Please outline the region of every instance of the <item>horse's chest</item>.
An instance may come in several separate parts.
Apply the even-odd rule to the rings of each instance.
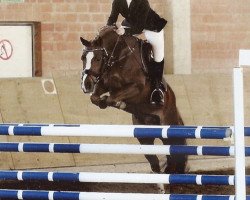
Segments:
[[[126,68],[122,66],[118,67],[120,68],[115,68],[110,71],[106,80],[106,86],[112,90],[117,90],[122,89],[127,86],[134,83],[141,83],[141,80],[139,74],[134,72],[134,70],[130,68]]]
[[[125,80],[124,82],[124,80],[118,73],[115,73],[109,76],[109,77],[106,81],[106,85],[110,88],[117,88],[115,89],[120,88],[124,85]]]
[[[115,87],[120,85],[124,85],[130,81],[131,77],[129,73],[127,71],[129,70],[123,66],[119,65],[116,65],[109,71],[108,76],[108,80],[107,80],[110,86],[115,86]]]

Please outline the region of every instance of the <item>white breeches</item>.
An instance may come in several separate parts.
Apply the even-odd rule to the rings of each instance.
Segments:
[[[128,7],[129,7],[132,0],[126,0],[127,2]]]
[[[146,30],[142,31],[144,32],[145,36],[148,41],[152,46],[153,49],[154,61],[159,62],[161,62],[164,58],[164,30],[159,31],[161,32],[157,32]]]

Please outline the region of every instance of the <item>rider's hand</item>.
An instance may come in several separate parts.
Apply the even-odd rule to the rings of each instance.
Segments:
[[[117,34],[120,35],[124,35],[125,34],[125,30],[124,27],[120,26],[122,27],[119,27],[116,31]]]

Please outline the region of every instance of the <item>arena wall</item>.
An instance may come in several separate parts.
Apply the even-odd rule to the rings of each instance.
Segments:
[[[24,3],[1,3],[1,10],[0,21],[32,21],[41,22],[42,55],[43,76],[50,76],[52,72],[58,70],[69,71],[80,70],[82,66],[80,61],[81,51],[82,48],[80,42],[79,37],[82,36],[88,39],[92,39],[97,33],[99,28],[105,25],[111,9],[112,0],[65,0],[25,0]],[[164,0],[150,0],[152,7],[162,14],[164,6]]]
[[[237,65],[238,49],[243,48],[250,48],[250,29],[248,25],[250,6],[250,0],[213,0],[209,1],[203,0],[185,0],[181,1],[175,0],[149,0],[152,7],[161,15],[167,18],[168,22],[166,29],[166,72],[178,74],[199,73],[226,73],[231,72],[232,66]],[[67,71],[67,73],[72,73],[81,69],[81,63],[79,58],[81,53],[81,45],[78,40],[80,36],[90,39],[96,35],[99,28],[105,24],[110,12],[112,0],[72,0],[68,1],[64,0],[24,0],[23,3],[1,3],[1,10],[0,21],[30,21],[41,22],[42,58],[42,64],[43,76],[50,76],[56,71]]]
[[[247,24],[250,17],[250,0],[236,0],[238,1],[230,0],[191,0],[191,19],[192,41],[192,73],[231,73],[232,67],[237,65],[238,61],[238,49],[250,49],[250,26]]]

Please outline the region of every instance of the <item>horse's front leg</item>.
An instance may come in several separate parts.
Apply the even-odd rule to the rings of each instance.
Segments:
[[[90,98],[92,103],[98,106],[102,109],[104,109],[108,106],[106,102],[106,96],[102,97],[101,96],[107,92],[108,92],[108,91],[102,82],[103,81],[99,81],[95,86],[94,90]]]
[[[125,87],[120,89],[119,91],[113,92],[110,95],[105,97],[106,99],[107,105],[110,106],[120,109],[124,109],[123,110],[126,108],[126,104],[127,100],[134,98],[138,95],[139,95],[143,87],[143,85],[138,85],[136,82]]]
[[[184,174],[186,169],[187,157],[186,155],[178,155],[176,156],[170,155],[169,155],[165,157],[167,157],[167,165],[164,171],[165,173],[170,174]],[[186,139],[176,138],[171,138],[165,139],[165,137],[162,141],[164,145],[186,145]]]

